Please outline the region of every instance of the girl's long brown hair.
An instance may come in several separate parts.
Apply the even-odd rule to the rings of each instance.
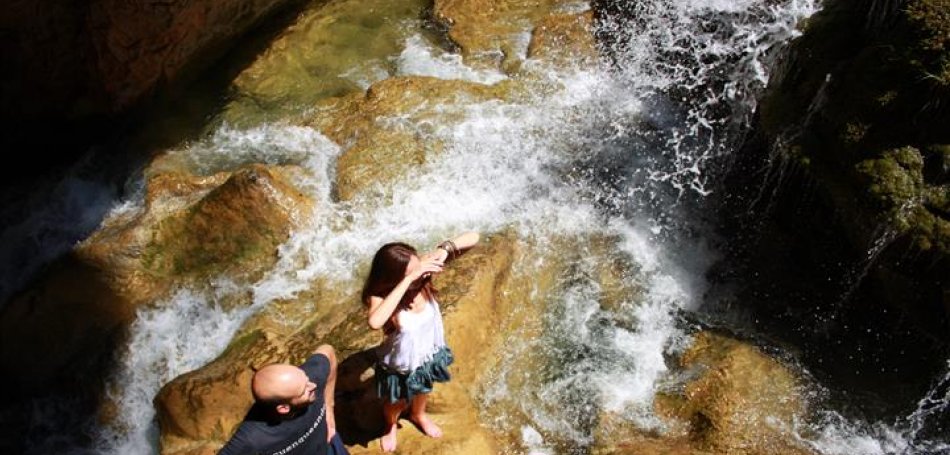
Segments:
[[[385,298],[399,283],[404,278],[406,269],[412,256],[417,256],[417,250],[410,245],[400,242],[392,242],[384,245],[376,253],[373,259],[370,271],[362,291],[361,298],[365,306],[369,309],[370,303],[370,298],[374,296]],[[434,294],[430,281],[427,277],[419,288],[410,288],[402,298],[391,319],[384,329],[384,333],[390,333],[395,327],[393,322],[398,311],[408,308],[409,304],[421,290],[426,290],[430,296]]]

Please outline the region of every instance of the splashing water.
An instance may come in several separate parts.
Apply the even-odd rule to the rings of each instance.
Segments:
[[[406,40],[404,49],[396,61],[398,70],[397,75],[404,76],[427,76],[445,79],[453,79],[464,80],[486,84],[493,84],[504,80],[508,77],[496,70],[474,70],[464,65],[460,55],[447,53],[427,46],[421,35],[415,34]]]
[[[799,34],[796,24],[816,11],[816,3],[808,0],[774,3],[747,1],[734,2],[657,0],[653,1],[624,3],[625,16],[603,24],[609,34],[619,37],[613,46],[617,63],[624,75],[646,94],[653,94],[654,108],[666,106],[671,102],[685,107],[685,112],[677,112],[678,122],[666,124],[655,152],[664,162],[647,172],[649,180],[667,182],[680,193],[687,190],[707,195],[711,190],[709,179],[721,174],[710,168],[717,159],[727,158],[742,139],[758,97],[767,83],[776,51],[781,45]]]
[[[107,389],[110,393],[108,399],[119,405],[122,412],[117,415],[114,421],[99,432],[97,446],[101,454],[141,454],[153,452],[158,444],[159,430],[155,421],[155,411],[151,403],[161,386],[183,373],[196,369],[214,358],[234,335],[245,319],[257,309],[253,306],[228,310],[224,309],[217,301],[237,292],[241,289],[232,283],[222,282],[217,284],[208,302],[209,296],[186,290],[179,291],[166,302],[159,303],[156,307],[139,311],[130,331],[133,335],[129,341],[122,363]]]

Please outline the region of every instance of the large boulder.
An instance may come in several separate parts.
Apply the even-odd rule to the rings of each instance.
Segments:
[[[196,455],[224,443],[239,423],[251,403],[248,388],[252,368],[271,362],[301,362],[318,344],[329,343],[335,347],[341,363],[338,377],[336,411],[338,425],[348,444],[352,444],[351,453],[375,453],[378,449],[367,444],[381,432],[381,402],[376,398],[372,366],[374,359],[371,349],[381,341],[380,334],[367,328],[364,309],[354,294],[324,304],[335,309],[329,316],[302,321],[299,330],[287,336],[269,336],[260,330],[238,337],[221,356],[200,369],[181,376],[164,386],[156,399],[162,433],[162,454]],[[468,453],[495,453],[491,435],[479,428],[472,384],[476,383],[486,364],[491,363],[503,335],[496,330],[494,322],[506,319],[515,300],[500,297],[511,277],[511,268],[519,247],[511,235],[495,235],[454,263],[436,281],[446,326],[446,335],[456,355],[456,362],[453,366],[453,381],[438,388],[431,402],[431,412],[447,433],[441,440],[433,440],[413,431],[400,431],[400,445],[405,450],[431,452],[453,447]]]
[[[843,213],[837,220],[852,243],[860,249],[874,241],[875,233],[866,226],[883,225],[906,237],[914,249],[942,261],[945,268],[950,248],[950,206],[946,205],[950,188],[950,175],[946,150],[950,137],[946,127],[950,114],[938,106],[950,100],[950,47],[947,43],[949,5],[942,1],[916,0],[895,11],[864,10],[873,7],[836,1],[810,21],[804,35],[794,43],[783,73],[775,79],[761,106],[762,130],[788,159],[819,179],[828,200]],[[852,33],[848,30],[864,28],[868,33]]]
[[[349,200],[368,189],[383,191],[393,188],[392,182],[409,175],[409,171],[438,155],[443,147],[426,128],[447,122],[444,107],[469,102],[475,103],[500,98],[506,93],[507,84],[487,85],[457,80],[446,80],[429,77],[401,77],[383,80],[371,86],[365,93],[332,99],[322,103],[316,109],[310,124],[345,149],[338,159],[336,173],[337,182],[336,193],[340,200]]]
[[[158,175],[150,180],[144,207],[138,211],[120,213],[109,219],[91,236],[82,242],[64,259],[53,265],[38,282],[12,300],[0,313],[0,368],[6,379],[24,397],[47,391],[55,384],[98,390],[104,378],[94,374],[75,375],[76,369],[105,372],[113,351],[139,307],[163,296],[173,285],[195,283],[208,276],[227,271],[237,278],[252,278],[259,275],[277,260],[276,247],[287,239],[299,210],[306,210],[310,203],[287,181],[280,169],[256,165],[229,174],[224,173],[209,177]]]
[[[310,204],[303,194],[283,178],[279,172],[262,165],[254,165],[238,171],[188,209],[164,218],[156,228],[142,252],[142,264],[149,272],[160,275],[206,275],[229,272],[231,276],[264,271],[276,258],[276,248],[287,239],[295,218],[306,212]]]
[[[693,343],[680,359],[682,368],[698,372],[698,376],[687,384],[682,396],[667,395],[657,401],[658,412],[689,422],[690,439],[699,449],[717,453],[742,454],[811,454],[794,437],[794,424],[806,415],[805,401],[801,381],[785,366],[749,344],[708,332],[701,332],[695,338]]]
[[[692,344],[680,357],[680,366],[690,377],[679,393],[665,392],[658,395],[654,405],[656,412],[666,420],[668,427],[663,434],[638,429],[619,416],[606,413],[600,417],[593,454],[625,454],[635,447],[637,453],[654,454],[728,454],[761,455],[771,454],[804,455],[813,453],[794,437],[794,423],[806,416],[805,400],[802,394],[803,384],[788,368],[747,343],[709,332],[700,332],[694,336]]]
[[[947,330],[950,324],[950,170],[947,157],[949,111],[950,93],[946,71],[950,51],[946,42],[949,5],[946,1],[917,0],[889,3],[833,1],[805,22],[802,35],[790,43],[761,101],[754,132],[735,161],[723,192],[722,231],[733,247],[720,270],[741,285],[740,301],[755,302],[758,321],[786,340],[802,347],[806,364],[834,376],[847,387],[869,388],[869,396],[878,395],[882,404],[916,400],[926,391],[933,376],[945,369]],[[916,352],[923,361],[910,361],[907,352]]]

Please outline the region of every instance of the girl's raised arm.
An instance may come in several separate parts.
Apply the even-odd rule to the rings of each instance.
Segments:
[[[443,262],[446,262],[454,259],[477,244],[480,238],[479,232],[470,231],[457,236],[449,240],[445,240],[438,245],[436,249],[423,256],[430,258],[435,258]]]

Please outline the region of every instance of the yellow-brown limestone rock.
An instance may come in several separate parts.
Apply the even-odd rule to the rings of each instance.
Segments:
[[[432,137],[431,125],[442,125],[452,120],[442,107],[501,98],[506,92],[507,84],[486,85],[465,81],[440,79],[428,77],[404,77],[385,80],[372,85],[366,93],[328,100],[318,106],[310,124],[346,150],[338,157],[336,190],[338,199],[346,201],[371,188],[391,188],[394,181],[407,175],[412,168],[423,164],[434,155],[442,151],[442,144]]]
[[[638,453],[655,454],[715,454],[768,455],[772,454],[805,455],[814,453],[796,440],[792,432],[794,420],[804,417],[806,411],[801,382],[789,369],[748,343],[708,332],[701,332],[695,336],[693,343],[681,358],[682,366],[697,376],[687,383],[682,394],[658,394],[654,405],[658,414],[669,420],[669,430],[662,434],[640,431],[621,422],[616,416],[603,415],[598,430],[595,454],[611,454],[628,453],[632,448]]]
[[[539,19],[555,11],[557,7],[571,3],[561,0],[436,0],[433,11],[435,19],[448,29],[448,37],[460,47],[460,52],[469,65],[484,66],[503,69],[510,73],[516,69],[520,63],[518,52],[520,35],[530,32]]]
[[[231,175],[223,173],[208,177],[160,174],[150,178],[144,208],[112,217],[64,259],[50,267],[46,275],[5,307],[0,319],[0,371],[27,393],[48,389],[53,381],[63,380],[72,387],[89,385],[94,390],[104,378],[93,374],[78,376],[73,373],[78,367],[96,372],[108,358],[139,306],[161,297],[173,284],[185,284],[212,273],[230,271],[231,276],[255,277],[276,261],[276,246],[286,240],[299,211],[307,210],[311,203],[288,182],[279,169],[256,165],[238,171]]]
[[[198,455],[223,444],[239,423],[251,401],[248,391],[251,367],[274,361],[300,363],[318,344],[329,343],[335,347],[341,361],[337,386],[336,414],[338,427],[354,454],[378,452],[377,440],[381,427],[381,403],[375,396],[375,385],[371,366],[374,358],[371,349],[381,341],[381,334],[368,328],[364,309],[354,293],[333,304],[339,311],[328,316],[304,322],[301,328],[290,336],[264,336],[259,329],[236,339],[225,353],[205,367],[177,378],[164,387],[156,400],[162,431],[162,455]],[[442,439],[427,438],[406,421],[399,433],[401,451],[408,453],[446,453],[497,454],[495,438],[479,424],[475,387],[486,365],[492,364],[505,334],[505,321],[521,301],[502,294],[511,290],[511,269],[520,247],[511,234],[497,234],[486,238],[481,245],[462,257],[437,278],[448,341],[456,355],[452,382],[438,386],[430,401],[430,412],[446,433]],[[531,281],[534,277],[524,276],[522,281]]]
[[[310,201],[286,180],[279,170],[262,165],[253,165],[237,171],[224,182],[191,207],[162,220],[154,231],[143,252],[142,263],[148,271],[159,276],[173,276],[218,273],[228,271],[234,276],[252,271],[261,272],[276,261],[276,247],[286,240],[295,220],[311,209]]]
[[[250,391],[250,382],[254,369],[283,360],[287,355],[286,349],[273,334],[257,330],[235,339],[224,353],[206,366],[178,377],[161,389],[154,401],[161,430],[161,454],[192,455],[215,452],[241,421],[253,401]]]
[[[560,67],[573,65],[582,66],[588,66],[594,64],[599,56],[592,29],[593,25],[593,15],[591,11],[578,14],[559,14],[546,17],[540,20],[534,29],[528,49],[528,58],[538,59]]]

